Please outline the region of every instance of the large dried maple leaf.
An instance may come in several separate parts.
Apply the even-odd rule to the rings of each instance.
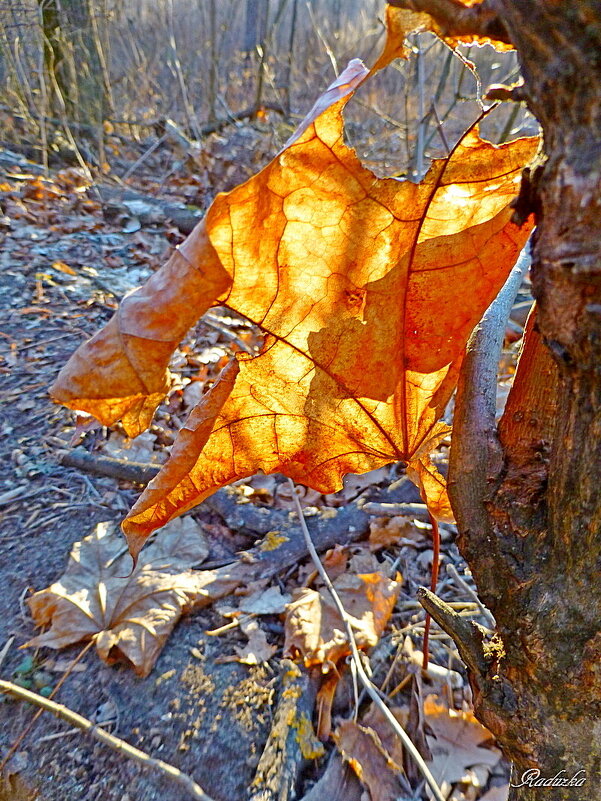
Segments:
[[[28,642],[29,646],[60,648],[85,640],[94,640],[99,656],[110,663],[124,659],[142,676],[148,675],[172,630],[182,614],[190,610],[203,590],[203,573],[194,573],[189,568],[206,559],[208,548],[198,524],[189,517],[176,521],[147,549],[131,574],[127,576],[132,563],[129,556],[123,553],[122,542],[113,525],[101,522],[91,534],[73,546],[67,567],[61,579],[46,589],[36,592],[28,601],[34,621],[39,625],[51,624],[50,629]]]
[[[127,300],[115,321],[75,355],[53,387],[53,396],[75,408],[84,408],[106,423],[118,417],[125,402],[130,420],[154,404],[164,375],[167,352],[184,327],[167,308],[185,309],[185,324],[189,325],[188,283],[190,279],[198,313],[202,313],[213,291],[217,302],[245,316],[267,334],[259,356],[238,355],[194,411],[177,437],[168,461],[123,523],[132,552],[137,554],[149,532],[203,500],[219,487],[260,471],[282,473],[325,494],[341,489],[344,474],[361,473],[398,460],[418,463],[443,435],[437,423],[454,388],[464,345],[475,323],[498,291],[530,231],[528,226],[520,229],[509,220],[522,169],[535,153],[537,139],[521,139],[498,148],[480,139],[475,129],[468,132],[447,159],[435,161],[420,185],[375,177],[343,141],[342,108],[368,72],[355,60],[316,104],[289,143],[271,163],[246,183],[216,198],[203,221],[167,266]],[[122,366],[119,380],[108,368],[112,361]]]

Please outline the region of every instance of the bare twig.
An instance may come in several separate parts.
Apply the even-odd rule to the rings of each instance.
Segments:
[[[453,564],[448,563],[446,568],[448,573],[452,578],[456,585],[471,597],[490,626],[494,631],[495,625],[495,621],[494,617],[487,608],[483,605],[474,589],[460,576]]]
[[[530,249],[527,243],[501,291],[485,313],[469,340],[458,385],[454,421],[454,433],[450,453],[449,476],[449,494],[459,525],[460,533],[469,530],[484,536],[489,524],[485,503],[502,467],[503,457],[502,450],[497,438],[495,420],[498,365],[506,323],[525,272],[530,264]]]
[[[91,721],[66,707],[7,681],[0,680],[0,692],[11,695],[21,700],[26,701],[48,712],[65,721],[72,726],[83,731],[89,735],[144,767],[152,768],[179,784],[187,793],[190,797],[202,801],[213,801],[192,778],[175,767],[159,759],[154,758],[105,730],[94,725]]]
[[[424,608],[438,624],[453,640],[457,646],[461,657],[469,669],[476,675],[485,675],[488,665],[484,652],[483,643],[486,630],[474,621],[461,616],[451,607],[425,587],[420,587],[417,592],[418,599]]]
[[[360,654],[356,644],[351,622],[338,594],[321,562],[308,529],[294,483],[289,479],[294,501],[308,551],[322,580],[328,589],[343,622],[351,651],[351,656],[358,677],[372,701],[382,713],[413,759],[437,801],[444,801],[444,797],[439,787],[415,745],[381,698],[377,689],[366,674]]]

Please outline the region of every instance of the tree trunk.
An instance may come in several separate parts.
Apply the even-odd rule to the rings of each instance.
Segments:
[[[478,405],[478,387],[469,383],[473,354],[469,354],[458,396],[454,443],[452,448],[449,489],[460,532],[460,547],[476,579],[481,597],[497,619],[497,639],[480,647],[482,659],[469,665],[477,716],[496,736],[513,767],[511,801],[576,801],[601,797],[601,299],[601,91],[601,4],[592,0],[490,0],[469,8],[456,0],[395,1],[395,5],[429,11],[445,32],[489,35],[514,44],[521,64],[525,85],[518,90],[543,127],[544,151],[537,167],[526,176],[515,215],[535,212],[537,225],[533,241],[532,282],[538,306],[537,321],[531,319],[508,407],[498,430]]]
[[[113,107],[107,66],[98,24],[99,11],[89,4],[89,0],[38,0],[41,12],[42,33],[44,38],[44,60],[46,72],[49,78],[49,93],[52,100],[53,113],[57,116],[66,113],[68,120],[100,124]]]

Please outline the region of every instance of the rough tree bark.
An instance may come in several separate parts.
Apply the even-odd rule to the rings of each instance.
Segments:
[[[445,34],[486,34],[516,46],[525,84],[512,92],[515,99],[525,100],[543,128],[544,148],[539,164],[526,175],[515,215],[535,212],[537,225],[533,240],[532,281],[538,306],[537,319],[530,322],[510,405],[497,431],[479,387],[469,384],[478,356],[478,334],[469,353],[459,394],[449,488],[460,531],[460,547],[472,570],[482,598],[496,616],[498,640],[483,644],[480,632],[454,632],[466,653],[478,717],[492,730],[513,764],[511,801],[601,799],[601,371],[601,91],[601,3],[591,0],[487,0],[473,7],[456,0],[393,0],[393,5],[431,13]],[[540,778],[587,779],[571,786],[536,786],[537,780],[524,784],[523,773],[528,769],[540,771]],[[453,625],[439,609],[438,620],[452,631]]]

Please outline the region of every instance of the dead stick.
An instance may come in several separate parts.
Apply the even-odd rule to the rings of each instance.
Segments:
[[[88,472],[113,478],[127,480],[142,484],[148,484],[158,473],[161,466],[148,463],[141,463],[104,456],[86,451],[82,447],[71,451],[64,452],[59,458],[60,464],[69,467],[73,467]]]
[[[457,646],[460,656],[469,669],[477,676],[485,675],[488,668],[488,661],[485,656],[483,641],[486,633],[484,628],[475,622],[460,615],[451,607],[425,587],[420,587],[417,592],[417,598],[424,608],[438,624],[453,640]]]
[[[175,767],[159,759],[155,759],[121,739],[94,725],[91,721],[66,707],[23,688],[8,681],[0,680],[0,692],[4,693],[28,702],[45,710],[68,723],[72,726],[83,731],[92,737],[143,766],[149,768],[153,768],[179,784],[191,797],[200,801],[213,801],[192,778]]]

